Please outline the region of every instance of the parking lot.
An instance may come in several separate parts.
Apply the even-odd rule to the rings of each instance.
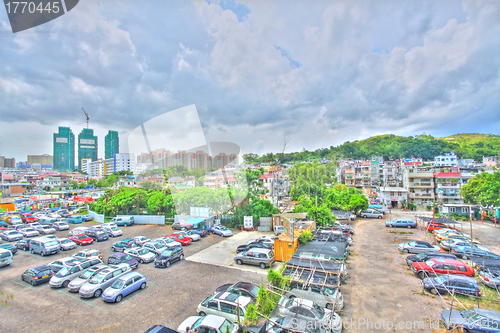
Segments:
[[[56,259],[69,256],[85,248],[95,248],[103,253],[105,260],[112,253],[111,244],[119,239],[141,235],[151,238],[164,236],[173,232],[169,226],[142,226],[136,225],[131,227],[122,227],[123,236],[87,246],[79,246],[74,250],[44,257],[20,250],[14,257],[14,262],[11,266],[0,268],[0,291],[13,296],[6,307],[0,308],[0,332],[143,332],[152,325],[158,323],[175,328],[187,317],[196,314],[197,305],[214,291],[220,285],[244,280],[259,283],[265,280],[265,275],[242,270],[186,260],[175,263],[169,268],[155,268],[153,263],[141,264],[137,270],[148,279],[147,288],[129,295],[120,303],[106,303],[99,299],[81,299],[78,294],[69,293],[66,289],[52,289],[47,283],[33,287],[21,280],[21,274],[30,267],[48,263]],[[235,236],[226,239],[215,235],[209,235],[183,248],[187,258],[215,244],[224,246],[225,242],[230,242],[240,234],[235,230]],[[227,254],[228,258],[233,259],[236,246],[230,245],[231,252]],[[68,231],[57,232],[57,237],[68,237]],[[84,223],[69,227],[91,226],[96,224]],[[235,245],[242,245],[236,241]]]

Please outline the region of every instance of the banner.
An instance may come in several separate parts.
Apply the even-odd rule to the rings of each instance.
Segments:
[[[245,229],[249,229],[253,228],[253,216],[244,216],[244,227]]]
[[[75,196],[73,197],[73,201],[78,202],[93,202],[93,201],[92,197]]]

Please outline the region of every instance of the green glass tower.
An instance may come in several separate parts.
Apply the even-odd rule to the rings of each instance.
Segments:
[[[113,158],[115,153],[119,153],[119,141],[118,132],[116,131],[109,130],[107,135],[105,137],[105,159]]]
[[[75,137],[73,133],[69,127],[59,127],[59,132],[53,134],[53,166],[54,170],[66,171],[75,169]]]
[[[89,158],[93,161],[97,161],[98,157],[98,138],[94,134],[93,129],[84,128],[78,136],[78,167],[81,171],[82,164],[81,166],[81,160],[84,158]]]

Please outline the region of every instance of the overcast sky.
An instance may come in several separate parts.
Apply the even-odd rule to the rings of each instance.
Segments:
[[[119,130],[123,150],[127,148],[128,134],[142,124],[169,111],[195,104],[206,141],[226,141],[238,144],[244,152],[262,153],[282,150],[284,135],[291,137],[286,151],[312,150],[385,133],[416,135],[424,133],[441,136],[464,132],[500,133],[500,1],[495,1],[296,1],[177,1],[85,0],[60,18],[30,30],[13,34],[5,10],[0,7],[0,154],[24,162],[28,154],[52,153],[52,135],[59,126],[70,126],[76,135],[87,125],[82,106],[90,114],[90,125],[99,135],[99,156],[103,157],[104,136],[108,129]]]

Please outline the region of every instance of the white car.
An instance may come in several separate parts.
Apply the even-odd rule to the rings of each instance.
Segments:
[[[152,240],[144,236],[137,236],[133,238],[133,239],[136,245],[142,246],[146,243]]]
[[[89,228],[85,227],[79,227],[75,228],[69,231],[69,236],[72,236],[81,234],[85,234],[85,231]]]
[[[38,227],[37,226],[36,229],[40,234],[48,235],[46,234],[53,234],[57,231],[55,229],[47,225],[42,225]]]
[[[61,218],[61,216],[57,213],[51,213],[47,215],[48,217],[55,218]]]
[[[19,230],[19,232],[25,237],[34,237],[39,235],[39,233],[36,229],[32,228],[24,228]]]
[[[102,226],[102,230],[106,232],[111,237],[117,237],[122,235],[122,230],[121,230],[115,225],[113,226]]]
[[[295,316],[300,319],[313,319],[323,325],[330,325],[333,332],[340,332],[342,327],[341,320],[337,314],[331,310],[322,307],[313,301],[300,298],[295,298],[291,299],[282,297],[278,304],[280,316]]]
[[[77,244],[69,239],[67,238],[62,238],[58,239],[59,242],[62,250],[66,251],[68,250],[75,249],[77,246]]]
[[[275,236],[273,235],[269,236],[262,236],[257,239],[248,240],[247,245],[251,243],[258,242],[260,242],[269,245],[274,246],[274,240]]]
[[[13,241],[17,241],[23,239],[23,234],[22,234],[16,230],[8,230],[0,234],[0,237],[4,240],[11,242]]]
[[[225,333],[235,333],[239,331],[239,325],[234,324],[225,318],[220,316],[214,315],[209,315],[205,316],[193,316],[189,317],[183,321],[180,325],[177,330],[180,333],[189,333],[185,331],[187,327],[195,327],[198,332]]]
[[[251,297],[241,296],[238,294],[226,292],[221,292],[209,296],[199,304],[197,310],[199,315],[204,316],[208,314],[211,314],[223,317],[234,323],[238,321],[238,319],[243,320],[247,307],[252,301]],[[239,310],[239,316],[237,311],[237,310]]]
[[[180,232],[186,235],[185,236],[189,237],[193,241],[197,241],[201,239],[201,236],[197,233],[191,230],[187,230],[187,231]]]

